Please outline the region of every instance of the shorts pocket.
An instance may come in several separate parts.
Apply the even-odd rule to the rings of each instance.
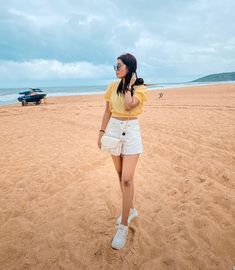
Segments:
[[[107,135],[112,136],[118,138],[120,137],[120,127],[117,125],[113,123],[110,123],[108,126],[106,131]]]

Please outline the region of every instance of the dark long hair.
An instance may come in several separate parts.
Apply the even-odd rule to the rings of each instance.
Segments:
[[[121,80],[117,89],[117,93],[118,95],[122,93],[123,95],[129,84],[132,76],[132,73],[135,73],[137,79],[136,80],[132,87],[131,95],[133,96],[133,86],[136,85],[140,85],[144,84],[144,80],[141,78],[139,78],[138,79],[136,69],[137,71],[137,61],[135,57],[129,53],[125,53],[127,54],[123,54],[116,58],[119,59],[126,65],[128,69],[128,73],[127,73],[125,78],[125,82],[123,82],[123,79]]]

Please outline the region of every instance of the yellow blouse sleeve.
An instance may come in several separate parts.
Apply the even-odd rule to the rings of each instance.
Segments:
[[[112,83],[110,83],[107,87],[105,93],[103,97],[104,97],[104,100],[109,101],[110,99],[112,87]]]
[[[139,100],[141,104],[146,101],[147,101],[147,88],[143,85],[137,87],[136,88],[134,92],[134,96]]]

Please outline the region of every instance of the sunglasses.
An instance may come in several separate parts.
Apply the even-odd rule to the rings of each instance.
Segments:
[[[117,64],[113,66],[114,70],[117,71],[121,69],[122,65],[121,64]]]

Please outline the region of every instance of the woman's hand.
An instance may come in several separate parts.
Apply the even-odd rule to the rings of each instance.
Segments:
[[[100,132],[99,135],[97,142],[98,147],[101,149],[101,139],[104,134],[103,132]]]
[[[137,78],[136,79],[136,74],[134,73],[132,73],[132,75],[128,88],[131,89],[135,82]]]

